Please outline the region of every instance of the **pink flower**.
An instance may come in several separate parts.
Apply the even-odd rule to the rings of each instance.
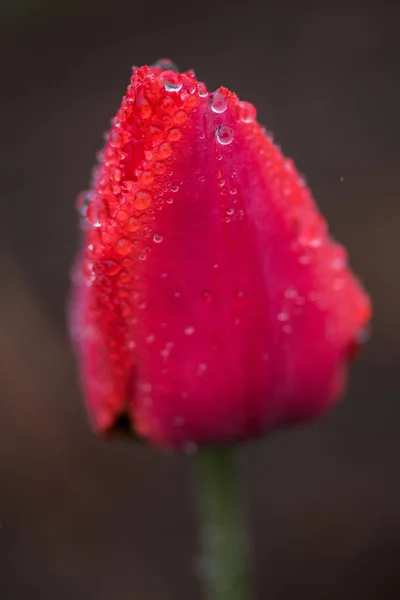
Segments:
[[[317,210],[310,193],[291,160],[285,158],[256,120],[256,109],[222,86],[211,95],[191,72],[179,74],[173,68],[145,67],[135,69],[96,169],[91,190],[79,198],[83,222],[83,250],[75,268],[72,322],[86,402],[96,430],[111,432],[124,416],[134,432],[164,447],[184,448],[189,444],[215,444],[232,442],[262,435],[270,429],[316,417],[332,405],[342,392],[348,360],[371,315],[370,301],[347,266],[345,249],[328,238],[326,223]]]

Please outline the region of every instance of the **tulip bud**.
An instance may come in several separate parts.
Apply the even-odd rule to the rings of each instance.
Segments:
[[[327,228],[302,177],[256,121],[256,108],[224,87],[211,94],[191,71],[181,74],[165,61],[162,65],[135,69],[94,172],[90,192],[80,196],[83,235],[82,251],[75,265],[71,321],[86,402],[95,428],[103,433],[111,432],[124,416],[132,431],[162,447],[185,448],[189,445],[229,443],[259,436],[276,427],[316,417],[328,409],[342,393],[348,360],[369,320],[371,311],[369,299],[347,266],[346,251],[329,237]]]

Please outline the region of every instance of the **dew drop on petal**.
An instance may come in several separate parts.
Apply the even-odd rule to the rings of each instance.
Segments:
[[[207,290],[203,292],[202,295],[203,300],[207,303],[210,303],[212,300],[212,295],[210,291]]]
[[[288,321],[289,317],[288,313],[283,311],[279,313],[278,312],[277,318],[279,321],[284,322]]]
[[[241,101],[238,105],[239,117],[242,122],[249,123],[255,120],[256,116],[256,108],[251,103],[243,101]]]
[[[179,69],[175,63],[171,60],[166,58],[162,58],[162,59],[157,60],[152,66],[160,68],[164,70],[168,70],[176,72],[179,72]]]
[[[227,97],[218,92],[216,92],[212,95],[211,102],[211,110],[215,113],[220,114],[226,111],[228,103]]]
[[[166,70],[162,75],[162,80],[163,80],[166,91],[171,92],[179,92],[182,88],[182,82],[180,77],[178,73],[174,71],[170,70]]]
[[[233,140],[234,134],[232,128],[229,127],[225,125],[219,125],[216,129],[216,138],[218,142],[222,145],[229,145]]]
[[[164,142],[160,144],[157,155],[159,159],[163,160],[171,156],[172,152],[172,148],[169,142]]]
[[[164,174],[167,170],[167,168],[165,164],[161,162],[156,162],[154,165],[153,169],[155,173],[159,175]]]
[[[193,326],[189,326],[184,329],[184,333],[189,336],[189,335],[193,335],[193,334],[195,330]]]
[[[146,185],[146,184],[150,184],[154,180],[154,176],[153,172],[149,170],[144,170],[139,177],[139,182]]]
[[[200,363],[198,366],[198,375],[204,375],[207,369],[207,364],[205,363]]]
[[[172,142],[176,142],[177,141],[181,138],[182,134],[181,130],[179,128],[175,127],[175,128],[170,129],[167,135],[167,139]]]
[[[126,238],[121,238],[116,242],[115,247],[115,249],[118,254],[123,255],[128,255],[131,250],[132,245],[130,241]]]
[[[130,217],[127,222],[126,226],[127,228],[130,232],[134,232],[138,230],[140,226],[140,220],[134,217]]]
[[[164,238],[159,234],[154,234],[153,239],[155,243],[160,243],[162,242]]]
[[[112,276],[116,275],[121,269],[121,265],[116,262],[112,260],[108,260],[104,262],[104,270],[107,275]]]
[[[150,204],[152,200],[152,197],[150,193],[145,190],[141,190],[136,193],[136,194],[134,198],[134,204],[136,208],[141,209],[146,209]]]
[[[207,97],[208,93],[206,86],[203,82],[199,82],[197,86],[198,94],[201,98]]]
[[[174,123],[178,124],[179,125],[184,123],[188,118],[188,117],[187,113],[183,110],[178,110],[175,114],[173,118]]]
[[[122,144],[123,143],[123,139],[121,134],[117,132],[116,132],[112,134],[109,141],[111,146],[115,148],[119,148]]]

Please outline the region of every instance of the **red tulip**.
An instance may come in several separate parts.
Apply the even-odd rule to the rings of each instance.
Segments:
[[[94,425],[101,432],[113,431],[121,416],[127,416],[132,430],[161,446],[183,448],[189,444],[227,443],[258,436],[270,429],[318,416],[335,402],[343,388],[347,363],[370,316],[370,301],[348,268],[344,249],[328,237],[326,223],[318,212],[308,188],[291,161],[285,158],[256,120],[256,109],[222,86],[211,95],[191,71],[179,74],[169,64],[135,69],[94,174],[91,191],[79,197],[83,217],[83,253],[75,268],[72,320],[85,396]]]

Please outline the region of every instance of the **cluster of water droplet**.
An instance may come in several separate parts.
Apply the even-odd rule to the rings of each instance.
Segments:
[[[162,60],[153,68],[143,67],[135,70],[121,106],[112,122],[110,131],[105,134],[106,144],[104,150],[98,153],[98,163],[92,173],[91,190],[78,195],[77,206],[87,241],[83,267],[84,280],[92,291],[90,307],[94,321],[108,347],[109,355],[117,376],[129,372],[136,349],[135,327],[140,318],[137,313],[147,307],[140,270],[153,248],[163,243],[164,235],[156,228],[156,213],[173,202],[176,193],[182,184],[181,180],[173,182],[173,171],[176,154],[175,147],[189,121],[190,114],[207,94],[204,84],[199,84],[192,73],[179,74],[172,62]],[[145,339],[148,344],[152,343],[151,334]]]

